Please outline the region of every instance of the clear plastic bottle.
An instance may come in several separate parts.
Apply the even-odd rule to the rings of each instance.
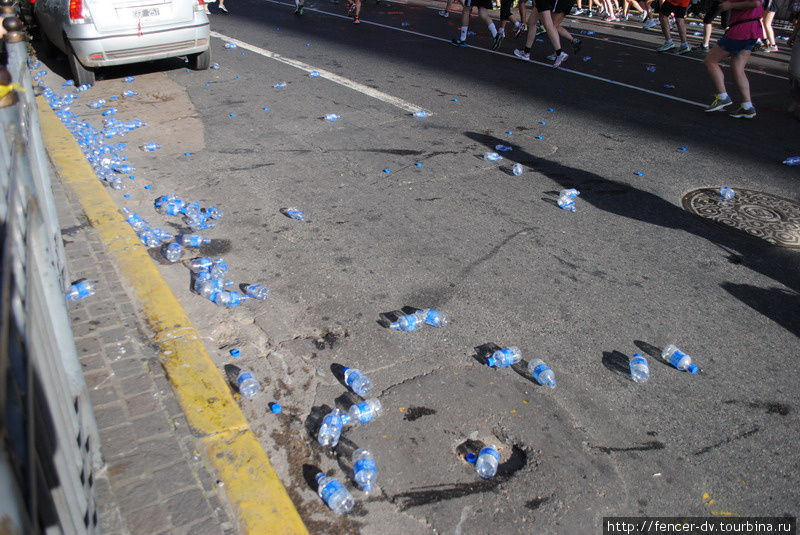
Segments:
[[[490,366],[499,368],[513,365],[521,360],[521,352],[518,347],[512,345],[511,347],[495,350],[491,356],[487,358],[487,364]]]
[[[635,353],[632,357],[629,364],[632,381],[639,383],[647,381],[650,375],[648,362],[644,356],[640,353]]]
[[[362,398],[366,398],[373,385],[371,381],[366,374],[357,369],[346,367],[344,369],[344,381],[351,390]]]
[[[223,210],[216,206],[211,206],[207,208],[206,207],[205,212],[208,217],[215,220],[221,220],[223,217]]]
[[[430,114],[425,110],[416,110],[413,114],[415,118],[425,118]]]
[[[513,175],[518,176],[519,176],[524,173],[524,169],[522,165],[518,163],[515,163],[512,167],[512,171]]]
[[[540,359],[535,359],[529,363],[528,368],[530,375],[541,385],[553,388],[556,386],[556,382],[553,371]]]
[[[325,121],[333,122],[337,121],[340,117],[340,115],[333,113],[329,113],[324,116]]]
[[[504,158],[501,156],[496,152],[488,152],[484,154],[484,160],[493,162],[502,160]]]
[[[212,259],[208,257],[198,257],[200,258],[195,258],[190,261],[189,267],[192,272],[197,273],[210,270],[213,263]]]
[[[209,244],[211,240],[210,238],[205,238],[201,235],[197,234],[183,234],[178,237],[179,244],[185,247],[200,247]]]
[[[304,220],[304,212],[300,210],[295,207],[284,208],[283,213],[288,217],[297,220]]]
[[[735,190],[727,186],[722,186],[719,191],[720,197],[724,200],[728,200],[732,199],[735,195]]]
[[[380,401],[377,399],[373,398],[351,406],[348,412],[349,422],[353,424],[362,424],[373,420],[382,414],[382,407]]]
[[[161,148],[161,145],[157,143],[151,142],[143,144],[140,148],[140,149],[146,152],[152,152],[157,150]]]
[[[375,483],[378,477],[377,467],[373,456],[367,449],[359,448],[353,454],[353,463],[354,479],[359,486],[362,492],[369,494],[375,489]]]
[[[482,478],[487,479],[491,478],[496,474],[500,459],[500,455],[495,446],[492,444],[481,449],[475,464],[478,475]]]
[[[579,191],[575,189],[565,189],[560,192],[559,197],[557,202],[558,206],[564,210],[572,211],[576,211],[574,200],[580,195]]]
[[[354,500],[352,496],[342,483],[335,479],[321,472],[316,475],[318,486],[318,494],[333,512],[340,515],[348,513],[354,507]]]
[[[166,245],[162,248],[162,256],[170,262],[176,262],[180,261],[183,253],[183,249],[181,245],[177,242],[173,242]]]
[[[318,443],[322,446],[332,448],[337,445],[342,431],[343,426],[346,422],[344,416],[338,408],[334,409],[323,418],[318,434]]]
[[[246,295],[250,297],[255,299],[264,300],[268,298],[269,294],[269,289],[267,286],[258,284],[251,284],[246,287],[245,290]]]
[[[424,322],[429,325],[438,328],[447,326],[449,322],[449,318],[447,314],[443,312],[438,311],[434,309],[426,309],[425,311]]]
[[[784,165],[793,166],[800,165],[800,156],[793,156],[786,159],[782,162]]]
[[[406,314],[398,317],[396,321],[391,324],[391,328],[394,330],[404,331],[405,332],[415,330],[423,325],[426,316],[424,310],[418,310],[417,312],[410,314]]]
[[[258,381],[251,372],[244,370],[240,370],[236,380],[238,391],[244,396],[248,398],[253,398],[260,390],[260,385]]]
[[[228,272],[228,266],[226,262],[221,258],[219,258],[214,260],[210,268],[211,279],[220,279],[224,277]]]
[[[666,361],[677,369],[683,371],[687,371],[692,374],[696,374],[699,370],[697,366],[692,363],[692,358],[687,354],[683,352],[674,345],[670,344],[663,349],[662,356]]]
[[[237,306],[249,299],[247,296],[235,291],[219,291],[213,295],[213,302],[218,305],[228,308],[232,308]]]
[[[70,289],[66,294],[67,300],[74,301],[83,299],[94,294],[96,290],[95,283],[89,280],[83,279],[71,285]]]
[[[502,144],[498,144],[494,149],[500,152],[507,152],[512,150],[512,147],[507,145]]]

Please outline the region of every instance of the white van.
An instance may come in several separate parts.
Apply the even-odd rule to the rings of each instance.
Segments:
[[[67,55],[76,85],[95,83],[95,68],[183,56],[188,56],[192,69],[207,69],[211,60],[209,42],[210,27],[203,0],[37,0],[34,11],[42,36]]]

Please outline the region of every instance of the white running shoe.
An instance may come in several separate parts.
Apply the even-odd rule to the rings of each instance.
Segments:
[[[643,29],[650,29],[658,25],[658,23],[654,18],[650,18],[650,19],[643,23]]]
[[[449,12],[445,10],[440,10],[439,12],[438,10],[438,15],[444,18],[448,18],[449,16]]]
[[[530,54],[525,52],[524,50],[515,49],[514,51],[514,55],[520,59],[526,61],[530,61]]]
[[[552,65],[555,69],[556,68],[560,67],[561,65],[569,56],[568,54],[562,51],[556,58]]]

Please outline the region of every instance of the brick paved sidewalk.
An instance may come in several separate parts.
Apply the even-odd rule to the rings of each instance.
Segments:
[[[101,531],[107,535],[153,535],[165,533],[198,535],[239,533],[224,492],[203,464],[199,454],[199,440],[192,435],[170,385],[138,317],[136,304],[125,291],[121,280],[96,232],[88,223],[77,200],[53,172],[53,186],[71,279],[86,278],[97,282],[97,293],[85,300],[69,304],[76,345],[94,408],[101,439],[101,449],[106,466],[103,472],[95,474]]]

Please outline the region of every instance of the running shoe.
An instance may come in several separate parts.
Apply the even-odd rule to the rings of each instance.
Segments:
[[[360,18],[358,16],[354,16],[353,23],[354,24],[360,24]]]
[[[521,24],[515,28],[514,33],[514,38],[518,38],[523,32],[527,30],[527,25],[523,24]]]
[[[493,42],[491,48],[491,50],[497,50],[499,49],[504,38],[504,37],[499,31],[493,39]]]
[[[526,52],[523,50],[515,49],[514,51],[514,55],[520,59],[526,61],[530,61],[530,54]]]
[[[723,99],[716,95],[712,102],[705,110],[705,112],[714,112],[722,110],[733,103],[732,99],[729,96]]]
[[[220,11],[227,13],[229,13],[228,12],[227,8],[223,5],[219,5],[218,7]]]
[[[692,48],[688,43],[681,43],[681,44],[674,53],[680,55],[685,54],[691,52]]]
[[[572,41],[572,44],[573,52],[578,53],[582,46],[582,39],[578,37],[574,37]]]
[[[449,12],[445,10],[440,10],[439,12],[438,10],[438,15],[444,18],[448,18],[449,16]]]
[[[574,15],[582,15],[586,13],[587,11],[586,9],[580,8],[574,12]]]
[[[556,68],[560,67],[561,65],[569,56],[568,54],[562,51],[556,58],[552,65],[555,69]]]
[[[665,41],[665,42],[662,46],[657,49],[658,52],[665,52],[673,49],[677,47],[676,46],[675,43],[671,40],[667,41]]]
[[[640,17],[639,20],[639,22],[644,23],[647,19],[648,17],[646,12],[643,12]]]
[[[710,45],[706,44],[702,44],[701,47],[703,51],[709,51],[710,49]]]
[[[658,25],[658,23],[655,19],[651,18],[647,20],[647,21],[643,23],[643,29],[650,29]]]
[[[546,57],[547,60],[553,62],[556,60],[556,54],[554,53]]]
[[[744,107],[740,105],[738,109],[734,112],[729,114],[731,118],[738,118],[751,119],[756,117],[756,108],[751,106],[749,109],[742,108]]]
[[[298,16],[302,16],[303,14],[303,7],[305,7],[301,4],[302,5],[298,5],[294,13],[294,14]]]
[[[451,43],[456,46],[463,47],[467,46],[466,45],[466,41],[459,38],[455,38],[451,40]]]
[[[779,51],[777,45],[768,45],[764,50],[764,52],[769,53],[774,53]]]

